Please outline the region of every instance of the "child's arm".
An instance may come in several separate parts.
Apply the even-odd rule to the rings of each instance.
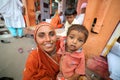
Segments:
[[[83,52],[80,54],[83,54],[79,63],[79,64],[75,70],[75,72],[76,74],[85,75],[85,57]]]

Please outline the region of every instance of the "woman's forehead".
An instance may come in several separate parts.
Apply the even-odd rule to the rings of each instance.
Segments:
[[[46,26],[41,26],[38,31],[39,32],[47,32],[54,31],[54,28],[50,27],[52,26],[44,25]]]

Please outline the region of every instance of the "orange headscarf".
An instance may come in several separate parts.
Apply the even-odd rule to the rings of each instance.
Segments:
[[[53,25],[49,24],[51,23],[44,22],[40,22],[39,24],[34,27],[36,27],[34,33],[34,38],[36,43],[37,43],[36,36],[37,33],[40,27],[44,26],[48,26],[53,28],[54,29]]]

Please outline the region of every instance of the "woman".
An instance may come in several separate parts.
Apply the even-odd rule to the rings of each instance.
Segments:
[[[28,58],[26,63],[26,67],[24,71],[24,73],[23,80],[56,80],[56,76],[59,71],[59,67],[58,62],[60,58],[58,58],[60,57],[56,55],[56,53],[59,48],[59,41],[57,41],[56,33],[55,32],[54,27],[49,24],[51,23],[42,22],[36,26],[34,37],[35,41],[37,45],[37,49],[33,50],[30,54]]]

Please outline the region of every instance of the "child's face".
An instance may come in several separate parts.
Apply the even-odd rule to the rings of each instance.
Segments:
[[[67,39],[67,47],[66,48],[68,52],[73,52],[79,49],[80,48],[81,48],[85,41],[85,35],[81,32],[79,32],[75,30],[70,30],[72,31],[68,34]]]
[[[72,23],[75,17],[74,15],[69,15],[71,16],[66,16],[66,19],[70,25]]]

